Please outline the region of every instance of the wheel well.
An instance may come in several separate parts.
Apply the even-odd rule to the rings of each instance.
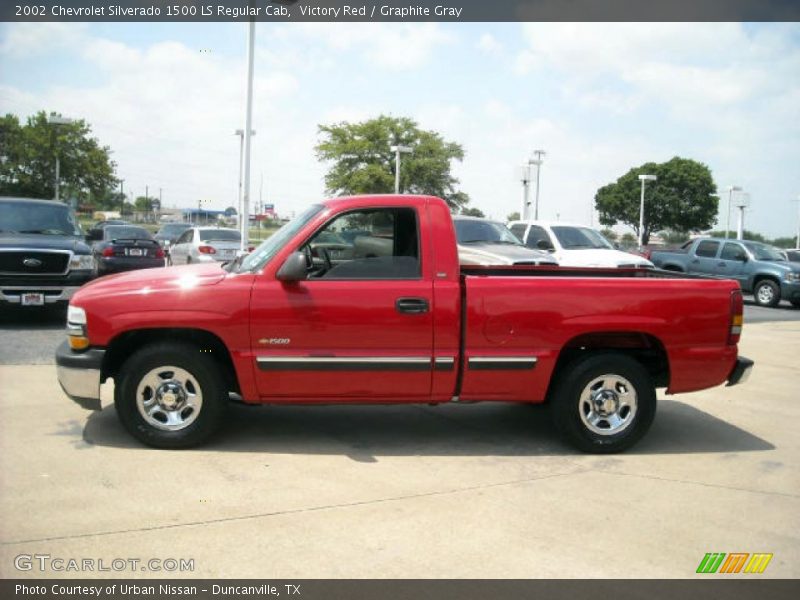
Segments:
[[[671,264],[665,264],[662,268],[667,271],[680,272],[685,272],[682,268],[677,265]]]
[[[776,285],[780,286],[780,281],[776,278],[774,276],[765,274],[756,275],[754,279],[753,286],[754,291],[759,283],[765,280],[769,280],[776,284]]]
[[[561,373],[569,364],[581,357],[594,353],[606,351],[612,351],[629,356],[642,364],[651,376],[656,388],[668,387],[670,378],[669,363],[668,356],[664,347],[658,338],[648,334],[637,332],[596,332],[575,337],[564,346],[559,354],[549,385],[548,396]]]
[[[101,370],[101,381],[116,377],[125,360],[142,347],[153,343],[166,341],[188,343],[210,353],[217,361],[226,377],[229,391],[240,392],[237,378],[232,359],[227,348],[220,338],[214,334],[204,330],[184,328],[165,328],[163,329],[148,329],[125,332],[113,339],[108,345]]]

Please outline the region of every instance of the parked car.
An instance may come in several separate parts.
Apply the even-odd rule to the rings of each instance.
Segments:
[[[193,225],[189,223],[167,223],[162,226],[155,235],[154,238],[161,246],[164,250],[168,264],[172,264],[170,253],[170,247],[176,242],[180,235],[192,227]]]
[[[533,221],[513,221],[508,224],[512,232],[524,242],[526,247],[549,251],[561,267],[601,267],[632,268],[636,267],[653,268],[653,263],[646,258],[618,250],[599,232],[589,227],[559,222]]]
[[[240,232],[234,229],[207,226],[203,227],[192,227],[182,233],[170,248],[170,255],[172,264],[188,264],[202,262],[221,262],[233,260],[240,248],[241,238]]]
[[[527,248],[504,224],[482,218],[459,215],[453,217],[453,223],[455,228],[460,264],[465,265],[546,265],[557,266],[557,261],[547,252]]]
[[[131,223],[127,221],[120,219],[109,219],[96,222],[89,230],[88,233],[90,235],[98,235],[94,232],[98,231],[102,231],[105,227],[113,225],[130,225]]]
[[[753,294],[756,303],[761,306],[776,307],[783,298],[789,301],[795,306],[800,307],[800,264],[788,262],[778,249],[760,242],[735,240],[716,238],[699,238],[685,243],[679,249],[670,251],[652,251],[651,259],[657,267],[667,270],[692,274],[712,275],[737,280],[743,291]]]
[[[656,413],[656,387],[676,394],[744,381],[753,364],[737,354],[743,311],[742,292],[734,281],[690,277],[651,269],[520,269],[509,266],[460,266],[450,211],[444,200],[427,196],[381,195],[331,199],[310,207],[243,258],[225,265],[178,266],[146,274],[133,272],[97,281],[75,294],[67,316],[67,339],[56,352],[58,379],[68,395],[85,408],[100,410],[100,382],[114,378],[116,411],[124,427],[143,443],[162,448],[186,447],[206,440],[218,428],[231,397],[249,404],[346,403],[439,403],[480,401],[550,402],[558,431],[583,451],[606,453],[629,448],[645,434]],[[347,258],[311,252],[318,240],[359,229]]]
[[[47,304],[66,303],[81,285],[91,280],[95,275],[92,254],[74,215],[67,205],[50,200],[0,197],[0,304],[15,304],[25,306],[41,306]]]
[[[90,240],[96,235],[102,236],[93,243],[93,252],[96,262],[98,275],[102,275],[124,271],[165,266],[165,252],[145,228],[129,225],[109,225],[91,235]]]
[[[782,252],[787,261],[795,263],[800,263],[800,249],[789,249]]]

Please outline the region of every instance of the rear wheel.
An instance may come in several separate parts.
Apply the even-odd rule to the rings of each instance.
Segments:
[[[800,300],[790,300],[791,304],[796,308],[800,308]]]
[[[640,363],[625,355],[613,353],[602,353],[579,359],[568,366],[558,375],[559,379],[551,397],[553,415],[556,427],[567,441],[584,452],[597,453],[613,453],[622,451],[634,445],[647,431],[651,425],[656,411],[656,393],[652,378]]]
[[[161,343],[143,347],[129,358],[122,366],[115,389],[115,407],[123,426],[135,437],[144,443],[159,448],[185,448],[204,442],[220,425],[227,403],[227,396],[222,373],[215,360],[195,346],[173,343]]]
[[[780,288],[774,281],[766,279],[767,280],[762,280],[755,286],[754,293],[754,298],[757,305],[768,307],[774,307],[778,305],[780,301]]]

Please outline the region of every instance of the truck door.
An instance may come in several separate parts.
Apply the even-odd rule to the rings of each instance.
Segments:
[[[361,209],[337,215],[296,248],[306,254],[310,269],[308,279],[290,284],[266,279],[255,282],[251,299],[251,345],[255,355],[257,385],[261,398],[323,400],[327,398],[380,401],[403,400],[418,401],[431,397],[433,334],[433,290],[429,262],[423,253],[426,244],[420,237],[420,211],[404,206]]]
[[[717,265],[716,275],[737,280],[742,285],[746,282],[747,276],[745,272],[745,265],[747,261],[747,254],[743,246],[736,242],[725,242],[722,249]]]
[[[707,274],[711,275],[717,273],[717,256],[720,244],[718,241],[710,240],[703,240],[698,243],[695,250],[694,255],[690,255],[687,266],[687,272],[697,274]]]

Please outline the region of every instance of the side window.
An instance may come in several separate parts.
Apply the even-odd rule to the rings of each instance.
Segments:
[[[416,211],[409,208],[385,208],[364,210],[346,213],[329,222],[300,249],[306,254],[309,265],[309,279],[415,279],[420,277],[419,242]]]
[[[707,257],[712,258],[716,256],[717,250],[719,246],[719,242],[706,240],[699,243],[696,250],[696,255],[700,257]]]
[[[535,249],[543,249],[539,246],[539,242],[542,241],[546,243],[547,247],[552,248],[554,247],[549,235],[545,229],[540,226],[532,225],[526,241],[526,246]]]
[[[194,230],[188,230],[182,234],[178,239],[176,242],[176,246],[178,244],[182,244],[188,242],[193,231]]]
[[[744,249],[738,244],[732,243],[725,243],[720,258],[724,260],[730,260],[743,261],[746,256]]]
[[[524,236],[526,228],[526,224],[515,224],[510,228],[512,232],[515,236],[521,240],[524,240]]]

